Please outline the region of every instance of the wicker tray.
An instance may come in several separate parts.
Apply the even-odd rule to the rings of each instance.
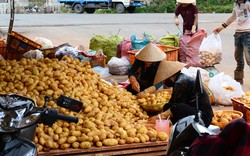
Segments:
[[[217,113],[222,112],[222,117],[223,115],[224,114],[232,114],[230,113],[238,114],[240,119],[241,118],[243,117],[243,113],[239,111],[233,110],[220,110],[218,111],[214,111],[215,116],[214,114],[215,117]],[[222,129],[228,124],[231,120],[228,122],[212,122],[212,124],[218,126]]]
[[[241,102],[240,102],[239,98],[232,98],[231,101],[232,101],[233,109],[234,110],[242,112],[243,116],[243,117],[247,122],[246,110],[247,112],[247,107],[245,107],[245,104]]]

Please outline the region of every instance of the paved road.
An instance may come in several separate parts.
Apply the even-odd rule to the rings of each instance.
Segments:
[[[102,34],[108,37],[113,34],[117,34],[124,37],[128,37],[134,33],[139,37],[145,32],[153,36],[157,39],[159,39],[167,33],[177,34],[180,32],[173,22],[173,14],[169,13],[170,14],[26,14],[19,14],[15,15],[14,30],[31,39],[38,37],[44,37],[51,40],[54,45],[59,45],[63,43],[68,43],[75,46],[80,44],[84,45],[87,50],[88,48],[90,38],[97,34]],[[233,57],[234,45],[233,35],[236,26],[233,24],[221,32],[223,52],[223,57],[221,63],[215,67],[220,71],[228,75],[233,76],[233,71],[236,65]],[[208,35],[211,34],[213,29],[225,21],[225,19],[231,14],[199,14],[199,28],[203,28],[207,31]],[[6,34],[9,23],[9,15],[0,14],[0,29]],[[245,76],[243,88],[244,91],[250,91],[249,66],[245,66]]]

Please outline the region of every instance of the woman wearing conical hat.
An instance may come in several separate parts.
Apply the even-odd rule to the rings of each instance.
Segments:
[[[166,119],[166,118],[170,117],[171,122],[174,124],[179,120],[187,116],[191,115],[195,115],[196,109],[196,101],[195,96],[196,98],[195,83],[195,79],[186,75],[183,73],[181,73],[181,69],[187,65],[177,61],[167,61],[163,60],[160,64],[155,78],[154,84],[162,82],[167,86],[173,88],[172,96],[169,102],[164,105],[163,112],[161,113],[161,117]],[[199,103],[199,109],[201,112],[201,117],[204,123],[208,128],[212,120],[213,116],[213,111],[210,103],[210,99],[205,89],[203,89],[203,93],[199,95],[198,99]],[[148,122],[153,124],[158,117],[157,115],[153,117],[149,118]]]
[[[134,64],[129,68],[128,73],[130,84],[126,89],[134,95],[139,95],[137,96],[142,97],[147,93],[152,93],[163,85],[162,81],[156,84],[153,84],[154,80],[160,61],[166,58],[166,54],[156,46],[154,44],[150,43],[136,53],[135,58],[136,58]]]

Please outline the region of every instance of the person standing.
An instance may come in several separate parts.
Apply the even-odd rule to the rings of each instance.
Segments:
[[[189,33],[191,32],[193,34],[197,31],[198,27],[198,9],[196,5],[195,4],[195,0],[177,0],[178,5],[177,6],[175,10],[175,22],[176,26],[179,26],[179,22],[178,17],[180,14],[183,20],[183,34]]]
[[[212,31],[216,34],[220,32],[236,20],[237,25],[236,28],[234,36],[234,40],[235,48],[234,57],[237,63],[236,69],[234,71],[234,79],[238,82],[242,84],[243,84],[244,72],[244,55],[248,65],[250,65],[250,2],[247,0],[236,0],[234,4],[232,13],[230,17],[226,20],[226,22],[219,26],[215,29]]]
[[[166,59],[166,54],[155,45],[151,43],[150,43],[144,47],[138,52],[135,55],[135,61],[128,71],[128,75],[130,83],[130,85],[125,89],[128,91],[137,96],[142,97],[147,93],[152,93],[163,85],[162,81],[154,85],[153,83],[154,81],[155,75],[157,71],[159,64],[161,60]]]

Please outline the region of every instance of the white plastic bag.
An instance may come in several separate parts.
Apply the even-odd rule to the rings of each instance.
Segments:
[[[197,70],[199,69],[201,73],[201,77],[203,82],[208,83],[210,81],[209,72],[199,67],[190,67],[188,68],[184,68],[180,71],[183,73],[195,79],[196,78]]]
[[[109,61],[107,65],[108,65],[109,71],[111,74],[118,75],[126,75],[128,73],[128,69],[130,65],[130,63],[127,59],[126,57],[116,58],[118,57],[112,57]]]
[[[39,60],[44,57],[43,53],[39,50],[37,49],[35,50],[30,50],[22,55],[24,56],[24,57],[28,59],[34,59]]]
[[[222,105],[232,105],[231,99],[234,97],[239,97],[244,94],[242,87],[239,82],[235,81],[233,78],[228,75],[224,75],[224,73],[222,72],[215,75],[215,76],[211,78],[209,84],[208,82],[208,86],[212,92],[214,96],[215,100],[216,103]]]
[[[203,66],[212,66],[216,64],[220,63],[220,62],[222,58],[222,42],[220,37],[219,34],[214,34],[214,33],[208,36],[209,37],[204,38],[201,44],[199,49],[200,55],[200,62],[202,65]]]
[[[109,70],[108,67],[102,68],[104,67],[98,66],[92,68],[95,72],[100,74],[101,78],[105,78],[106,77],[111,76],[111,74],[109,74]]]
[[[36,37],[34,40],[34,41],[42,46],[41,49],[47,49],[55,47],[54,46],[52,42],[48,39],[41,37]]]

